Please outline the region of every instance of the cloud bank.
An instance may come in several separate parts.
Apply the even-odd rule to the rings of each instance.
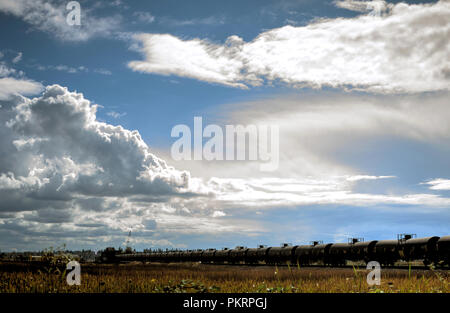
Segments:
[[[381,16],[361,15],[351,18],[322,19],[302,27],[286,26],[264,32],[248,43],[236,35],[230,36],[224,44],[217,44],[204,39],[195,39],[185,40],[169,34],[136,34],[134,38],[144,59],[129,62],[128,66],[133,70],[148,73],[183,76],[203,81],[241,88],[273,83],[279,81],[294,87],[309,87],[318,88],[327,86],[361,90],[380,93],[410,93],[441,90],[449,90],[450,74],[450,47],[448,43],[450,32],[450,2],[440,1],[434,4],[409,5],[404,3],[389,6],[389,10]]]

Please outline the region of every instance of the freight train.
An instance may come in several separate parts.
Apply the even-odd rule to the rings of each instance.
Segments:
[[[102,252],[98,261],[104,263],[115,263],[136,261],[165,263],[180,262],[198,262],[210,264],[263,264],[274,265],[289,264],[306,266],[314,264],[328,266],[343,266],[350,262],[364,262],[377,261],[384,266],[390,266],[399,261],[421,261],[426,266],[432,264],[445,267],[450,265],[450,236],[439,237],[435,236],[423,238],[414,238],[415,235],[403,234],[398,236],[397,240],[377,240],[367,241],[357,238],[352,238],[346,243],[324,243],[317,241],[313,242],[309,245],[298,245],[284,244],[279,247],[260,246],[256,248],[250,248],[239,246],[233,249],[224,248],[219,250],[214,249],[194,250],[174,250],[127,253],[122,253],[112,248],[107,248]]]

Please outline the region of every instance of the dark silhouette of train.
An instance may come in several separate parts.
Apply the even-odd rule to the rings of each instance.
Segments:
[[[99,262],[110,263],[129,262],[133,261],[170,263],[175,262],[196,262],[218,264],[267,264],[271,265],[280,264],[306,265],[343,266],[349,261],[367,263],[374,260],[385,266],[393,266],[395,262],[402,261],[410,262],[415,261],[421,261],[426,266],[433,264],[437,266],[450,266],[450,236],[438,237],[415,238],[415,235],[407,234],[400,234],[396,240],[365,241],[360,238],[350,238],[347,243],[324,243],[317,241],[313,242],[309,245],[298,245],[284,244],[279,247],[268,247],[262,245],[256,248],[250,248],[239,246],[233,249],[224,248],[220,250],[213,249],[197,250],[173,250],[144,252],[122,253],[112,248],[107,248],[101,253]]]

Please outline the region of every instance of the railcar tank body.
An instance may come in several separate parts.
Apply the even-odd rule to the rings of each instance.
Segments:
[[[297,246],[294,252],[293,259],[293,263],[301,265],[307,265],[311,263],[312,257],[312,252],[313,246],[311,245],[299,245],[301,246]]]
[[[375,246],[374,261],[378,261],[381,265],[389,265],[391,266],[401,258],[402,248],[398,240],[382,240],[377,242]]]
[[[202,255],[204,251],[202,250],[194,250],[191,254],[190,258],[191,258],[190,262],[200,262],[202,258]]]
[[[346,262],[351,260],[352,259],[351,255],[351,251],[352,245],[348,243],[335,243],[330,246],[329,251],[328,264],[335,266],[342,266],[346,265]]]
[[[367,263],[375,259],[375,246],[378,241],[377,240],[373,240],[371,241],[354,243],[351,248],[351,253],[352,261],[363,261]]]
[[[406,240],[403,246],[402,252],[402,256],[404,260],[409,261],[419,260],[423,260],[424,265],[430,264],[433,260],[437,252],[437,244],[439,237],[434,236],[432,237],[418,238],[410,239]]]
[[[332,243],[329,243],[325,244],[318,244],[312,247],[311,262],[313,263],[321,263],[324,265],[329,264],[329,250],[332,245]]]
[[[229,263],[230,259],[229,256],[231,251],[229,248],[225,248],[221,250],[217,250],[215,254],[214,263]]]
[[[267,256],[268,247],[261,245],[257,248],[249,248],[247,251],[245,261],[246,264],[258,264],[264,262],[266,262]]]
[[[450,266],[450,236],[442,236],[437,242],[437,262],[435,263],[443,263],[441,264],[446,265]]]
[[[280,252],[282,248],[280,247],[269,247],[267,254],[266,261],[269,264],[277,264],[277,263],[279,260]]]
[[[208,249],[203,252],[201,262],[204,263],[212,263],[214,261],[215,255],[217,250],[215,249]]]
[[[248,249],[248,248],[241,246],[237,246],[236,248],[231,250],[229,255],[229,259],[232,264],[239,264],[244,263],[244,262],[246,258],[246,253]]]

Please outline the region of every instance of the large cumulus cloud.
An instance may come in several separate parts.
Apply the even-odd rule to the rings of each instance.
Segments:
[[[157,198],[176,194],[185,193],[188,189],[189,173],[176,170],[154,155],[150,151],[138,132],[96,121],[96,106],[84,99],[82,94],[71,92],[60,86],[54,85],[46,88],[42,96],[32,99],[17,97],[15,105],[2,105],[2,144],[3,148],[0,165],[0,186],[7,199],[18,193],[14,208],[18,210],[27,209],[26,199],[31,198],[44,202],[73,199],[75,195],[96,196],[121,196],[144,195]],[[11,204],[2,200],[1,210],[11,210]]]

